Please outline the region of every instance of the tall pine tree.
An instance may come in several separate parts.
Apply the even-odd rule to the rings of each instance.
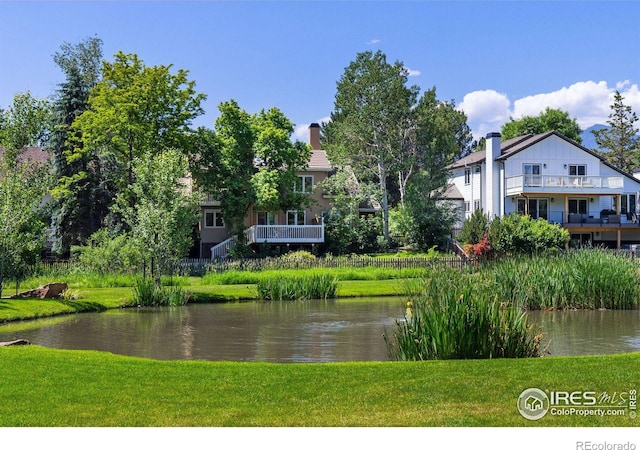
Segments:
[[[634,126],[638,119],[636,113],[632,111],[631,107],[623,103],[624,99],[619,91],[615,91],[614,100],[611,106],[612,111],[607,122],[609,127],[604,129],[591,131],[595,137],[596,142],[602,154],[607,161],[624,172],[631,173],[640,166],[640,142],[639,129]]]
[[[104,161],[100,159],[94,149],[83,147],[81,137],[78,131],[72,128],[73,121],[88,108],[89,91],[98,83],[102,59],[101,40],[97,38],[89,38],[76,45],[63,44],[60,51],[54,55],[54,61],[66,73],[66,80],[60,86],[55,101],[55,125],[50,142],[54,153],[57,184],[53,191],[54,203],[52,220],[54,225],[54,241],[52,250],[59,255],[67,255],[72,245],[85,245],[88,237],[100,228],[114,197],[103,177]]]

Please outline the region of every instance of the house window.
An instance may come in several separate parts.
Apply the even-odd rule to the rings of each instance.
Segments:
[[[475,200],[474,203],[474,211],[476,211],[480,209],[480,200]]]
[[[576,199],[571,199],[571,197],[568,201],[568,209],[569,207],[568,214],[577,214],[586,215],[588,212],[588,201],[586,198]]]
[[[522,198],[518,198],[517,207],[517,213],[523,215],[528,214],[531,218],[536,219],[540,218],[548,220],[548,205],[549,201],[545,198],[532,198],[528,199]]]
[[[622,194],[621,197],[621,201],[620,210],[621,214],[625,214],[630,215],[637,213],[636,208],[636,194]]]
[[[257,225],[275,225],[276,223],[276,218],[274,213],[273,212],[269,212],[261,211],[262,212],[257,212]]]
[[[527,186],[539,187],[542,186],[541,168],[539,164],[524,164],[523,167],[524,181],[524,185]]]
[[[539,199],[533,198],[529,200],[529,214],[531,218],[536,219],[541,218],[547,220],[548,218],[548,199]]]
[[[294,190],[295,192],[306,193],[310,193],[313,191],[314,181],[312,175],[299,175]]]
[[[205,228],[221,228],[225,227],[222,214],[223,213],[219,210],[208,209],[204,211],[204,224]]]
[[[465,212],[470,212],[470,202],[466,201],[468,202],[465,202]]]
[[[287,211],[286,216],[287,214],[287,225],[304,225],[305,223],[305,211]]]
[[[464,183],[465,185],[469,185],[471,182],[471,169],[465,169],[464,174]]]
[[[587,170],[587,166],[585,165],[569,165],[568,170],[569,168],[569,176],[586,176]]]

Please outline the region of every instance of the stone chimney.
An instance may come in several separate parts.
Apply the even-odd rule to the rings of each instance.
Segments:
[[[320,125],[316,123],[311,123],[309,127],[309,144],[313,150],[320,150]]]
[[[500,164],[496,160],[501,154],[501,134],[497,132],[494,132],[486,134],[486,208],[485,212],[491,218],[502,215],[501,208],[502,203],[501,198],[500,173]]]

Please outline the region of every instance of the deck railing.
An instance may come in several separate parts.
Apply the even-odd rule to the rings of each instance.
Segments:
[[[534,175],[526,174],[506,178],[506,184],[507,194],[515,192],[520,192],[527,188],[545,188],[550,191],[556,189],[562,190],[567,189],[621,189],[624,185],[623,177],[615,176],[577,176],[555,175]]]
[[[249,228],[248,243],[320,243],[324,242],[324,225],[255,225]]]

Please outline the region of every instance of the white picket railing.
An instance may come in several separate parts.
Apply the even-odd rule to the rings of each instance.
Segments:
[[[324,225],[254,225],[245,231],[246,242],[250,245],[255,243],[284,244],[298,244],[302,243],[307,244],[320,243],[324,243]],[[220,260],[227,258],[231,250],[237,242],[237,238],[234,236],[216,245],[211,248],[211,259]]]

